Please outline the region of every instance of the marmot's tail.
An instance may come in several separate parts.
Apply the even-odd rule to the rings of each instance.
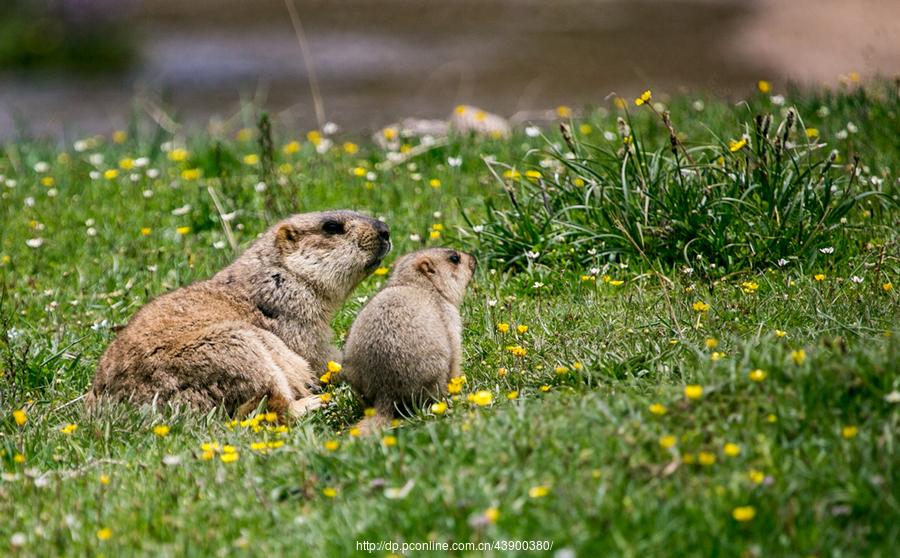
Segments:
[[[356,425],[362,435],[374,434],[389,427],[394,415],[394,409],[393,404],[389,403],[380,402],[375,404],[375,414],[364,418]]]

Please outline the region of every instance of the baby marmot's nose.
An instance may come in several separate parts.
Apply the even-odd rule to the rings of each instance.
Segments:
[[[379,235],[380,239],[386,242],[390,240],[390,234],[388,226],[380,220],[374,220],[373,227]]]

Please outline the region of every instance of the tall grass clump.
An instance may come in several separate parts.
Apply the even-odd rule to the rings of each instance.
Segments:
[[[561,124],[562,143],[550,143],[541,154],[541,164],[523,172],[487,161],[506,194],[505,199],[487,203],[485,223],[472,227],[481,239],[482,256],[509,268],[524,268],[537,261],[557,267],[561,265],[588,266],[610,261],[637,261],[648,267],[686,266],[712,276],[773,265],[807,264],[827,253],[834,259],[861,252],[869,241],[879,237],[899,219],[893,180],[873,175],[857,154],[832,148],[815,128],[805,126],[801,115],[792,107],[775,116],[761,112],[726,139],[709,133],[703,144],[686,144],[664,107],[650,103],[649,90],[635,101],[639,111],[649,111],[653,119],[635,119],[626,109],[617,121],[617,133],[602,143],[579,141],[568,124]],[[888,102],[897,107],[896,93]]]

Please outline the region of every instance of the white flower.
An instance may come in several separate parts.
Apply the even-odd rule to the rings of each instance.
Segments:
[[[55,188],[51,188],[46,193],[48,197],[56,197],[58,194],[58,190]]]
[[[473,227],[473,231],[478,234],[482,233],[484,230],[484,225],[476,225]]]
[[[539,289],[545,286],[544,285],[542,282],[536,282],[533,284],[533,288],[535,289]]]
[[[339,127],[336,123],[328,122],[323,125],[322,132],[327,135],[331,135],[336,133],[339,131]]]
[[[153,191],[149,189],[147,189],[142,191],[142,196],[145,198],[151,198],[153,195]]]
[[[150,273],[154,273],[157,271],[158,267],[159,266],[153,265],[149,265],[147,268],[147,269]]]
[[[782,267],[788,264],[788,262],[786,259],[782,258],[776,262],[778,266]]]
[[[616,138],[616,134],[613,132],[609,131],[605,131],[603,134],[604,138],[608,141],[614,141]]]
[[[433,212],[433,217],[436,219],[440,219],[442,216],[442,212],[440,211],[437,211]]]
[[[884,398],[885,401],[889,403],[900,403],[900,391],[894,390],[887,394]]]
[[[455,168],[456,168],[460,167],[462,163],[462,157],[448,157],[447,161],[449,166]]]
[[[368,296],[367,296],[363,295],[365,296],[356,297],[356,299],[355,299],[357,303],[362,304],[366,303],[368,300]]]
[[[495,299],[491,299],[487,301],[488,306],[491,307],[495,307],[497,304],[499,302]]]
[[[78,140],[74,142],[73,147],[76,152],[82,152],[88,149],[88,142],[85,140]]]
[[[92,165],[97,166],[103,165],[104,159],[104,155],[101,153],[94,153],[89,156],[89,161]]]
[[[91,329],[94,331],[99,331],[108,327],[108,320],[104,319],[91,325]]]
[[[144,167],[148,165],[150,160],[146,157],[141,157],[134,160],[134,166],[137,167]]]
[[[394,163],[398,163],[402,161],[404,157],[401,153],[392,151],[386,153],[386,157],[387,161]]]
[[[832,254],[834,251],[834,247],[826,247],[819,249],[819,251],[824,254]]]
[[[89,237],[93,237],[97,235],[97,231],[95,227],[90,227],[86,229],[86,233]]]
[[[16,532],[11,536],[10,541],[11,546],[16,547],[21,547],[25,545],[27,541],[26,535],[20,532]]]
[[[533,260],[537,259],[540,255],[540,252],[534,251],[527,251],[525,256],[529,259]]]
[[[147,178],[155,179],[159,177],[160,173],[161,172],[157,169],[155,168],[151,168],[146,171]]]
[[[366,180],[373,182],[377,180],[377,174],[373,171],[369,171],[366,175]]]
[[[536,137],[540,135],[541,131],[539,127],[535,126],[528,126],[525,128],[525,132],[528,137]]]
[[[414,242],[418,242],[422,239],[421,238],[419,234],[412,233],[414,234],[410,234],[409,239],[410,241]]]
[[[133,182],[137,182],[141,179],[141,175],[138,173],[133,173],[129,174],[129,179]]]
[[[17,185],[17,181],[13,179],[8,179],[4,182],[8,188],[15,188]]]
[[[86,227],[90,227],[95,225],[96,224],[95,219],[91,218],[89,218],[84,223]]]
[[[174,216],[183,216],[187,214],[191,211],[191,204],[187,204],[183,206],[172,210],[171,214]]]
[[[847,131],[852,134],[854,134],[858,132],[858,128],[854,123],[850,122],[848,122],[846,126]]]
[[[34,238],[26,240],[26,244],[28,247],[36,249],[41,247],[45,241],[41,238]]]
[[[221,219],[226,222],[230,222],[231,221],[238,215],[238,211],[234,211],[234,212],[223,214],[221,215]]]
[[[43,475],[38,477],[34,479],[34,486],[37,488],[44,488],[50,484],[50,481],[47,475]]]
[[[259,193],[263,192],[267,189],[267,185],[265,183],[265,182],[259,181],[255,186],[255,191]]]
[[[773,105],[780,106],[784,104],[785,102],[785,97],[782,95],[774,95],[770,97],[770,101],[771,101]]]
[[[91,171],[90,170],[89,175],[92,180],[99,180],[102,176],[100,172],[98,171]]]
[[[835,133],[835,138],[839,140],[843,140],[848,138],[848,132],[845,130],[841,130]]]
[[[817,110],[817,115],[823,118],[829,116],[830,114],[830,110],[828,106],[824,105]]]
[[[38,173],[44,173],[48,172],[50,167],[48,163],[43,161],[38,161],[34,166],[34,171]]]
[[[589,270],[589,274],[591,275],[595,275],[595,276],[599,274],[601,270],[597,267],[593,267]]]
[[[873,186],[881,186],[883,182],[883,178],[874,176],[872,176],[871,178],[870,176],[870,181]]]
[[[165,455],[162,459],[162,463],[168,466],[178,466],[181,462],[181,457],[177,455],[172,455],[168,454],[170,455]]]
[[[416,181],[421,181],[422,179],[422,174],[420,173],[411,173],[410,176],[411,180]]]
[[[692,103],[692,107],[694,110],[699,112],[704,110],[705,108],[705,103],[701,100],[696,100]]]
[[[223,240],[219,240],[213,243],[213,247],[220,250],[225,248],[227,243]]]
[[[434,137],[430,135],[423,135],[420,141],[421,145],[426,146],[430,146],[434,145],[435,141]]]
[[[324,138],[316,145],[316,149],[317,153],[322,154],[326,154],[333,144],[332,140],[328,139],[329,138]]]
[[[861,277],[855,275],[850,278],[851,282],[858,284],[864,283],[862,282],[865,280]]]

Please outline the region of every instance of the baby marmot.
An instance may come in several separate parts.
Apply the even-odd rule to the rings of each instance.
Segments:
[[[429,398],[438,398],[446,394],[448,381],[460,374],[462,329],[459,308],[477,263],[473,256],[452,249],[436,248],[417,251],[398,259],[388,283],[362,310],[350,329],[344,349],[344,378],[367,404],[375,408],[376,415],[365,420],[359,425],[366,431],[388,424],[396,409],[418,404]]]

